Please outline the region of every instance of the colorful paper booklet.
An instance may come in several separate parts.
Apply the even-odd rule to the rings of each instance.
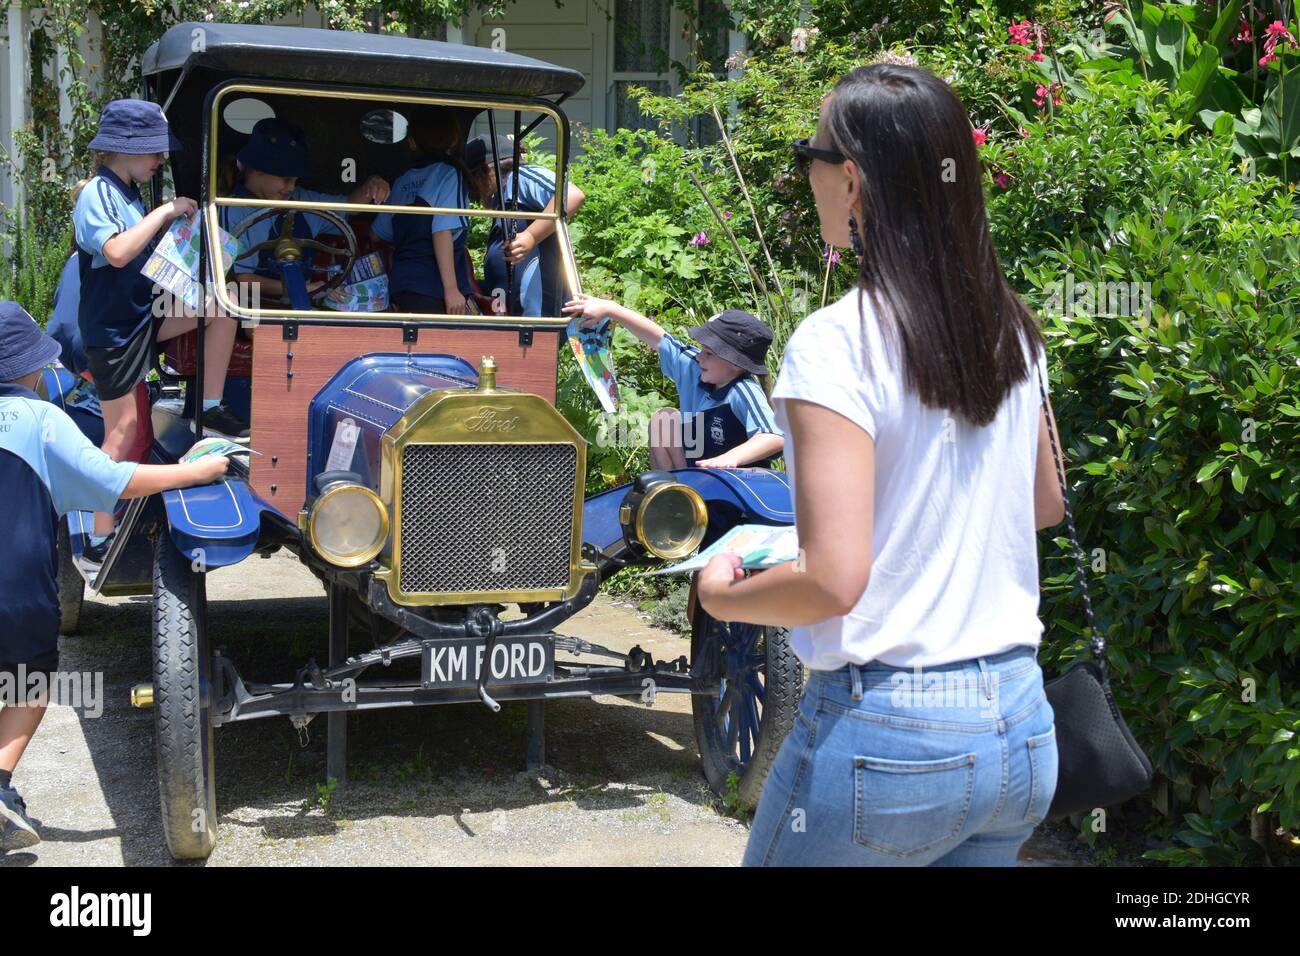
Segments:
[[[261,454],[247,447],[222,438],[208,437],[197,442],[179,459],[179,463],[190,463],[208,455],[223,455],[228,457],[247,454]]]
[[[612,320],[607,317],[591,328],[582,328],[583,316],[579,315],[572,319],[567,327],[567,340],[584,377],[595,393],[604,411],[615,412],[620,404],[619,388],[615,377],[611,346],[612,332]]]
[[[650,572],[652,574],[690,573],[702,569],[715,555],[727,552],[738,552],[742,558],[742,566],[746,568],[765,568],[800,558],[796,528],[792,525],[771,526],[767,525],[739,525],[727,532],[712,545],[683,562]]]
[[[200,210],[192,219],[177,218],[163,236],[141,270],[143,274],[180,299],[190,308],[195,310],[199,309],[199,287],[198,276],[202,213]],[[233,263],[238,243],[226,232],[218,227],[223,258],[220,275],[224,276]]]
[[[379,253],[371,253],[357,259],[349,272],[347,281],[325,299],[325,306],[341,311],[372,312],[387,311],[389,304],[389,280],[383,269],[383,262]]]

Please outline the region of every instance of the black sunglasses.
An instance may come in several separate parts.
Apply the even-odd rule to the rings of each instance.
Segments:
[[[796,168],[800,175],[805,176],[809,174],[812,160],[816,159],[835,164],[841,164],[845,162],[847,157],[837,151],[811,146],[808,136],[794,141],[791,145],[794,152]]]

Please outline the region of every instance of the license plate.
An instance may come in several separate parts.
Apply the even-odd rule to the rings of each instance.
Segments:
[[[486,654],[486,641],[469,639],[442,640],[425,644],[422,655],[422,686],[434,688],[476,687],[482,669],[488,668],[488,685],[549,682],[554,672],[554,650],[551,642],[542,638],[500,638],[493,643],[490,660]]]

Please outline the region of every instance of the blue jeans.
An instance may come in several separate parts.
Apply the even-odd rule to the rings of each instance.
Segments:
[[[812,672],[795,725],[780,749],[763,790],[744,857],[744,865],[875,865],[1012,866],[1022,845],[1045,816],[1055,791],[1058,759],[1053,716],[1033,647],[1023,647],[989,657],[918,670],[900,669],[878,663]]]

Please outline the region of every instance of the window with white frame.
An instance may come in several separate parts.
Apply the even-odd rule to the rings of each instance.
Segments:
[[[706,62],[715,74],[724,75],[730,37],[731,17],[723,0],[700,0],[696,20],[698,35],[690,27],[689,18],[669,0],[612,0],[609,8],[611,63],[608,120],[611,128],[653,128],[655,121],[641,113],[629,91],[634,84],[666,96],[678,92],[680,85],[677,73],[669,68],[672,62]],[[719,136],[712,118],[703,118],[692,125],[691,138],[703,142],[712,142]],[[674,130],[676,138],[685,139],[685,131]]]
[[[651,128],[654,121],[642,114],[630,93],[631,86],[642,86],[662,95],[672,92],[672,84],[668,74],[673,38],[674,11],[670,0],[613,0],[611,25],[612,43],[612,106],[610,120],[613,128]]]

